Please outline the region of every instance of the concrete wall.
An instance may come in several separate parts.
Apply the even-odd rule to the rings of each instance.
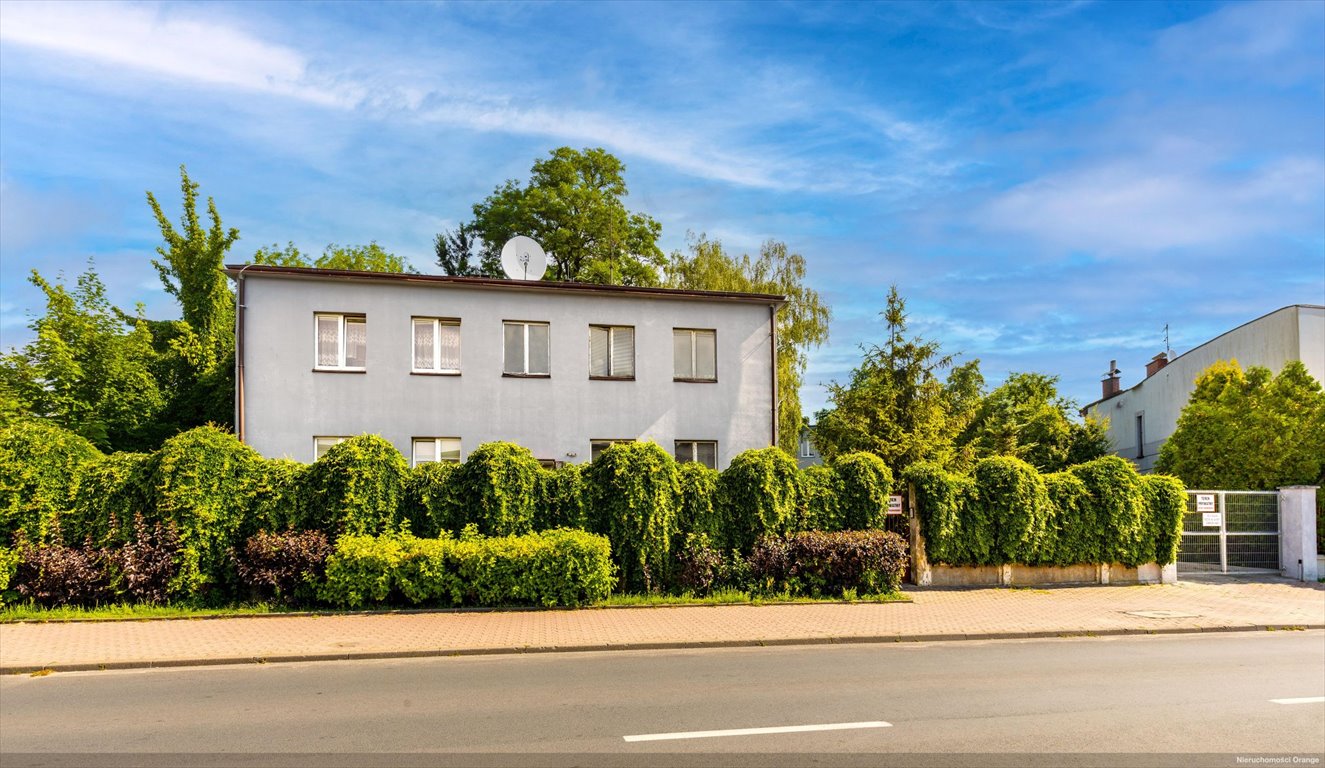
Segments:
[[[409,457],[413,437],[461,437],[463,457],[484,441],[507,440],[529,447],[538,458],[569,462],[589,461],[591,439],[653,439],[672,454],[675,440],[717,440],[720,469],[741,451],[772,445],[772,379],[769,305],[759,303],[468,287],[446,284],[285,277],[250,273],[245,276],[244,345],[245,441],[265,456],[313,461],[315,436],[383,435]],[[366,314],[367,323],[367,371],[359,374],[314,371],[314,312]],[[461,319],[461,376],[411,375],[412,316]],[[503,378],[503,319],[550,322],[551,377],[542,379]],[[636,379],[630,382],[588,379],[589,323],[631,325],[636,329]],[[672,328],[716,328],[717,383],[673,382]]]
[[[1177,421],[1193,390],[1196,377],[1215,362],[1236,359],[1242,367],[1263,366],[1277,374],[1289,360],[1300,360],[1318,381],[1325,382],[1325,307],[1291,305],[1228,332],[1177,357],[1157,373],[1114,397],[1087,407],[1087,411],[1094,418],[1109,418],[1109,436],[1116,454],[1134,461],[1142,473],[1153,470],[1160,446],[1175,430]],[[1144,415],[1144,444],[1138,450],[1137,415]]]

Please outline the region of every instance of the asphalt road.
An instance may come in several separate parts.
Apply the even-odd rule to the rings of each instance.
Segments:
[[[1325,702],[1276,703],[1272,700],[1325,697],[1325,635],[1320,630],[1112,638],[561,654],[292,664],[14,676],[0,680],[0,762],[5,765],[180,764],[302,765],[563,764],[720,764],[1238,765],[1235,756],[1295,756],[1320,759],[1325,749]],[[675,737],[682,732],[864,723],[836,730]]]

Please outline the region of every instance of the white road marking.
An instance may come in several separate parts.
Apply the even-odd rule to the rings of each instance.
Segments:
[[[890,723],[879,721],[802,725],[702,731],[646,734],[622,736],[625,742],[632,742],[691,739],[721,737],[791,733],[892,727]]]
[[[1289,705],[1296,704],[1325,703],[1325,695],[1318,697],[1311,697],[1293,698],[1275,699],[1269,700],[1273,703]]]

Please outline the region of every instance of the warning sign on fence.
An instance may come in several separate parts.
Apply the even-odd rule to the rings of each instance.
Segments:
[[[889,496],[888,505],[886,515],[903,515],[903,496],[894,494]]]
[[[1203,527],[1219,527],[1221,524],[1221,515],[1217,512],[1206,512],[1202,514]]]
[[[1203,513],[1216,511],[1215,498],[1215,494],[1196,494],[1196,511]]]

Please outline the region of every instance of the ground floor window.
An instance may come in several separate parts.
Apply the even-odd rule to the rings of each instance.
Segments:
[[[602,452],[612,445],[618,443],[629,443],[635,441],[632,439],[597,439],[591,441],[591,461],[598,459]]]
[[[414,466],[425,463],[436,462],[447,462],[458,463],[461,459],[461,442],[459,437],[429,437],[427,438],[414,438],[412,454]]]
[[[717,469],[717,441],[675,441],[675,457],[678,462],[685,462],[692,461],[697,462],[711,469]]]
[[[314,436],[315,460],[322,458],[332,446],[348,440],[349,436]]]

